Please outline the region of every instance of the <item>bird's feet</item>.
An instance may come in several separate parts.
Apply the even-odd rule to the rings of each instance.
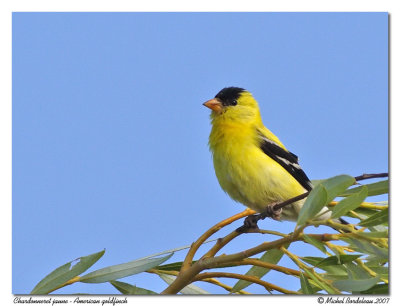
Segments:
[[[257,232],[259,229],[257,223],[260,219],[260,214],[252,214],[254,215],[247,216],[244,221],[244,224],[240,227],[235,230],[240,233],[249,232]]]
[[[245,218],[244,223],[241,227],[237,228],[236,231],[241,233],[246,232],[255,232],[259,231],[259,227],[258,227],[257,223],[259,220],[263,220],[267,217],[269,217],[275,220],[279,221],[282,213],[282,208],[280,208],[276,210],[274,208],[277,203],[271,203],[266,207],[265,211],[259,214],[250,215]]]
[[[270,217],[275,220],[279,221],[281,217],[282,212],[282,208],[280,208],[277,210],[274,209],[274,208],[277,203],[272,203],[267,206],[265,211],[262,213],[261,214],[264,220],[265,217]]]
[[[259,215],[260,214],[253,214],[255,215],[251,215],[245,218],[244,222],[244,226],[247,228],[258,228],[257,222],[260,220]]]

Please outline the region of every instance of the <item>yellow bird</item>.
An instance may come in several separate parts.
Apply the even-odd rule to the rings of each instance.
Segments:
[[[298,157],[289,151],[273,133],[263,125],[257,101],[253,97],[251,93],[242,88],[234,87],[228,87],[223,89],[212,99],[202,104],[212,110],[211,117],[212,128],[209,138],[209,146],[212,153],[215,172],[222,189],[234,200],[258,212],[263,212],[269,206],[299,195],[311,190],[313,186],[305,173],[298,164]],[[305,200],[301,200],[285,207],[280,211],[274,211],[274,219],[296,221],[299,212]],[[331,214],[325,206],[319,219],[329,219]]]

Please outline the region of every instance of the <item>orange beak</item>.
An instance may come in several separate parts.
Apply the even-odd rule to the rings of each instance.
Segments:
[[[223,108],[223,107],[222,103],[218,100],[214,98],[202,104],[205,106],[209,108],[215,112],[217,113],[221,113]]]

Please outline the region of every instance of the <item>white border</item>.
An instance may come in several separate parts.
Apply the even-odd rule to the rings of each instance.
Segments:
[[[11,154],[11,41],[11,12],[32,11],[68,11],[72,12],[81,11],[103,12],[112,11],[242,11],[306,12],[332,11],[339,12],[351,11],[370,12],[390,12],[390,66],[391,129],[391,135],[397,135],[399,120],[396,121],[399,107],[398,94],[394,84],[400,84],[398,76],[399,32],[399,0],[337,0],[333,1],[309,0],[285,0],[271,2],[255,0],[240,1],[236,0],[205,0],[196,2],[181,0],[151,0],[138,2],[133,0],[94,1],[76,0],[63,1],[37,0],[14,1],[2,0],[0,6],[0,29],[2,45],[0,49],[0,71],[1,75],[0,90],[2,97],[0,104],[0,139],[2,145],[0,151],[0,195],[2,211],[0,216],[2,255],[1,267],[0,300],[2,305],[13,305],[14,298],[11,294]],[[397,228],[394,218],[397,214],[396,201],[397,197],[396,188],[391,188],[391,202],[395,204],[391,207],[392,219],[391,238],[395,239]],[[391,287],[392,291],[390,304],[394,303],[397,297],[395,286],[398,273],[396,273],[397,267],[396,260],[391,260]],[[396,186],[398,164],[395,158],[391,158],[391,187]],[[135,297],[129,298],[130,304],[145,302],[166,302],[153,298]],[[317,304],[317,297],[305,297],[295,299],[296,304]],[[171,297],[167,300],[176,305],[187,305],[188,298]],[[287,302],[290,298],[294,302],[294,297],[272,297],[268,297],[268,302]],[[397,148],[397,142],[392,136],[391,149],[391,157],[399,156]],[[229,304],[238,305],[244,302],[241,298],[230,298]],[[252,303],[265,303],[265,297],[252,297]],[[398,254],[396,244],[391,243],[391,254]],[[197,301],[204,304],[204,300],[198,298],[190,298],[190,303]]]

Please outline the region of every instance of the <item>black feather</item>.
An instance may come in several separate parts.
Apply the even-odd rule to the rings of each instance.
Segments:
[[[298,163],[298,157],[294,154],[284,149],[274,142],[266,138],[260,133],[260,149],[267,155],[282,166],[286,171],[290,174],[308,191],[312,190],[313,187],[309,179],[305,173],[301,168]]]
[[[237,87],[225,87],[214,97],[223,103],[222,104],[225,106],[233,106],[237,104],[237,99],[239,98],[241,93],[245,91],[245,89]]]

